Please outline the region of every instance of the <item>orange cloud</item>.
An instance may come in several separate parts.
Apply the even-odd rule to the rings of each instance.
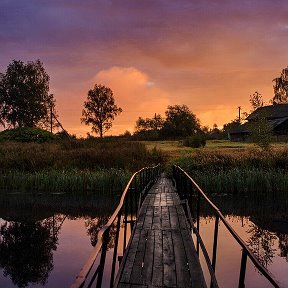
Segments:
[[[159,113],[163,115],[170,102],[168,93],[159,87],[153,81],[147,74],[133,67],[112,67],[112,68],[98,72],[91,82],[91,87],[95,84],[102,84],[111,88],[114,94],[116,104],[123,109],[123,113],[116,117],[112,127],[106,134],[120,134],[127,130],[133,133],[135,123],[139,116],[144,117],[152,117],[155,113]]]

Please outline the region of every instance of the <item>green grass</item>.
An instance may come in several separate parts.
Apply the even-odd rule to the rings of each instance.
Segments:
[[[235,194],[242,193],[246,195],[250,193],[275,193],[287,191],[288,183],[288,147],[283,144],[276,144],[271,151],[264,152],[250,144],[234,143],[230,143],[221,141],[213,142],[203,149],[194,149],[190,153],[186,153],[176,158],[171,157],[167,170],[171,176],[171,165],[178,165],[190,174],[203,189],[208,193],[222,193]]]
[[[165,159],[164,153],[156,149],[149,150],[141,143],[133,142],[115,141],[109,142],[95,141],[91,140],[87,141],[42,143],[26,143],[6,142],[0,143],[0,190],[27,191],[71,191],[118,191],[124,187],[132,173],[146,166],[151,166],[160,163],[164,163]]]
[[[166,153],[169,159],[176,159],[182,156],[186,155],[193,154],[200,150],[202,151],[221,150],[221,151],[228,150],[241,150],[252,149],[256,146],[251,143],[245,143],[233,142],[226,140],[207,140],[205,148],[197,148],[185,147],[182,143],[182,141],[143,141],[142,143],[146,146],[148,150],[152,150],[154,148],[158,149]]]
[[[206,148],[196,148],[184,147],[180,141],[150,141],[136,142],[113,139],[109,141],[100,141],[96,139],[89,139],[72,142],[65,141],[48,143],[24,143],[6,142],[0,143],[0,189],[18,191],[41,191],[52,192],[63,191],[67,192],[82,191],[118,191],[122,189],[132,173],[144,167],[160,163],[171,173],[171,166],[175,164],[180,166],[194,177],[207,192],[226,193],[234,193],[254,191],[258,190],[265,191],[276,191],[286,189],[287,185],[288,151],[287,144],[274,144],[271,151],[263,152],[250,143],[244,143],[213,140],[207,141]]]
[[[92,143],[79,141],[74,143],[66,142],[37,144],[39,143],[21,143],[10,142],[0,143],[0,174],[10,170],[24,171],[34,172],[46,170],[66,170],[77,169],[84,170],[86,169],[91,170],[108,169],[112,168],[133,171],[137,170],[143,167],[160,163],[165,160],[164,154],[160,151],[153,149],[148,151],[142,143],[116,141],[107,143],[96,142]]]
[[[0,177],[0,190],[5,191],[17,191],[33,193],[46,192],[82,192],[105,193],[110,193],[122,191],[131,176],[130,172],[119,169],[115,169],[111,168],[111,169],[93,171],[85,170],[77,170],[61,171],[57,170],[36,172],[32,173],[26,172],[12,171]]]

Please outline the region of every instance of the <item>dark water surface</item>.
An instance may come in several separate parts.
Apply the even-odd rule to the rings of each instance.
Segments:
[[[116,207],[119,197],[114,197],[86,195],[34,195],[15,195],[0,196],[0,287],[69,287],[73,282],[77,274],[86,261],[97,242],[97,233],[106,222]]]
[[[69,287],[73,281],[95,246],[98,232],[117,206],[119,196],[109,197],[102,195],[30,195],[11,195],[0,196],[0,287]],[[223,212],[229,222],[267,269],[272,272],[284,287],[288,287],[288,213],[286,195],[277,198],[260,195],[259,197],[214,196],[213,200]],[[219,229],[218,249],[217,253],[216,274],[220,287],[237,287],[241,257],[241,248],[231,236],[221,222]],[[213,242],[214,216],[207,206],[202,205],[200,232],[211,256]],[[271,287],[264,278],[257,272],[249,260],[247,266],[246,287]],[[208,279],[207,269],[203,269]],[[111,255],[107,253],[107,262]],[[200,260],[203,264],[203,256]]]

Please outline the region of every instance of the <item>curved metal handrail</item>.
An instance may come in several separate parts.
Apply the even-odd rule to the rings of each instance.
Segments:
[[[76,279],[72,285],[71,284],[70,288],[78,288],[83,286],[86,280],[88,275],[92,268],[102,248],[103,244],[103,238],[104,234],[111,226],[114,222],[119,213],[123,207],[126,195],[127,194],[130,187],[136,176],[142,172],[148,169],[158,169],[160,168],[160,164],[157,165],[152,167],[145,167],[136,172],[132,175],[123,192],[118,205],[114,212],[111,216],[106,224],[99,230],[97,238],[97,243],[93,251],[90,255],[88,259],[76,277]]]
[[[233,237],[238,243],[242,248],[246,258],[248,256],[256,267],[266,278],[274,287],[280,287],[279,283],[275,280],[273,275],[264,267],[263,266],[251,251],[249,248],[232,227],[227,221],[224,216],[221,212],[219,208],[210,200],[204,192],[189,174],[180,167],[176,165],[173,166],[186,176],[186,177],[194,186],[210,206],[217,214]],[[242,259],[241,264],[242,266],[242,261],[243,261],[247,261]],[[246,262],[245,263],[245,270],[246,268]],[[242,255],[243,258],[243,253]]]

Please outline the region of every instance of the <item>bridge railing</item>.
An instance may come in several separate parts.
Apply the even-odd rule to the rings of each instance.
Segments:
[[[211,278],[211,287],[218,287],[217,281],[215,275],[217,251],[218,233],[219,221],[221,220],[229,232],[242,248],[242,253],[240,266],[238,287],[245,287],[245,279],[247,259],[249,257],[250,259],[261,274],[275,287],[280,287],[279,285],[272,275],[258,260],[245,243],[239,236],[227,221],[219,209],[206,195],[190,175],[178,166],[173,166],[173,178],[175,179],[177,190],[181,199],[185,200],[187,209],[186,210],[190,224],[196,237],[196,250],[199,257],[199,246],[200,246],[208,268]],[[213,240],[212,261],[208,254],[204,244],[200,235],[200,220],[201,204],[203,201],[213,209],[215,216],[214,236]],[[195,195],[196,197],[196,228],[195,226],[191,214],[193,207],[193,202],[195,202]]]
[[[133,225],[137,218],[139,210],[146,194],[160,174],[160,165],[152,167],[145,167],[133,174],[128,183],[122,195],[119,203],[116,209],[105,225],[101,229],[98,233],[97,243],[91,255],[77,276],[70,288],[95,287],[113,287],[114,279],[127,246],[133,229]],[[109,257],[106,257],[109,250]]]

